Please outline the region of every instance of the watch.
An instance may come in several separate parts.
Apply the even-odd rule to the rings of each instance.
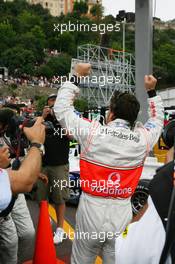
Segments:
[[[45,154],[45,150],[44,145],[39,143],[33,142],[30,144],[30,148],[33,147],[34,147],[38,148],[42,155],[43,155]]]

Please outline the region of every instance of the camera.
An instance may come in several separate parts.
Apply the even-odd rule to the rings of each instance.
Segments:
[[[31,117],[17,116],[12,109],[4,108],[0,110],[0,136],[4,138],[4,140],[9,147],[11,158],[15,158],[17,155],[20,156],[24,156],[25,154],[24,149],[28,148],[30,144],[30,143],[23,132],[23,131],[20,127],[20,126],[25,127],[31,127],[33,126],[35,122],[35,118]],[[46,134],[53,133],[54,129],[52,122],[48,121],[42,123],[46,126]]]

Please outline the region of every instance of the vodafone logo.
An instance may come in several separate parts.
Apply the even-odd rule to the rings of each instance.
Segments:
[[[120,183],[121,177],[119,173],[115,172],[111,173],[108,177],[108,184],[107,182],[108,187],[112,187],[119,188],[120,187]]]

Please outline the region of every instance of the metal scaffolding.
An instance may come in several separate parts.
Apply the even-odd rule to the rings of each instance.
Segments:
[[[84,80],[81,80],[80,86],[81,88],[81,96],[88,101],[89,106],[98,106],[96,107],[108,106],[111,98],[115,90],[121,91],[134,92],[135,90],[135,61],[133,56],[129,53],[112,49],[89,44],[78,46],[77,55],[77,59],[72,59],[72,63],[71,68],[73,70],[74,65],[79,62],[86,62],[91,63],[92,67],[92,71],[90,76]]]

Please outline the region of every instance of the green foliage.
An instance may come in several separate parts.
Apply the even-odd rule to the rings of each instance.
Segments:
[[[8,67],[10,74],[14,76],[29,75],[45,76],[50,79],[55,75],[67,75],[70,70],[71,57],[76,57],[77,45],[88,44],[92,44],[104,46],[118,50],[122,50],[122,26],[120,32],[107,32],[101,36],[99,32],[67,31],[62,34],[58,31],[54,31],[54,24],[59,25],[63,23],[84,24],[91,25],[95,23],[110,24],[116,25],[116,19],[112,15],[104,16],[102,6],[97,4],[90,11],[93,18],[86,16],[88,10],[88,6],[86,1],[75,2],[74,6],[74,10],[73,14],[63,15],[59,17],[52,17],[47,9],[43,9],[40,4],[34,5],[29,5],[27,1],[23,0],[5,1],[0,0],[0,67],[4,66]],[[161,78],[160,84],[163,86],[175,86],[174,76],[175,68],[174,56],[175,52],[175,30],[170,29],[164,30],[154,30],[154,73]],[[135,46],[135,32],[126,26],[126,51],[134,54]],[[47,49],[49,51],[55,49],[58,51],[59,55],[55,57],[51,57],[47,52],[43,51]]]
[[[13,29],[12,25],[11,25],[8,23],[3,22],[1,23],[0,24],[0,54],[2,54],[2,52],[11,47],[13,47],[13,45],[15,45],[16,38],[16,34]]]
[[[155,69],[161,78],[163,83],[172,83],[174,82],[175,64],[174,62],[175,46],[174,44],[166,43],[162,43],[154,54],[154,57]]]
[[[13,83],[14,84],[11,84],[9,88],[13,91],[17,89],[17,84]]]
[[[37,75],[40,76],[45,76],[48,78],[50,78],[54,76],[58,77],[59,76],[65,76],[69,73],[70,69],[71,62],[71,58],[70,56],[66,54],[62,54],[57,57],[50,58],[46,64],[42,65],[41,66],[38,70]]]
[[[26,10],[24,10],[17,18],[19,22],[19,26],[18,31],[23,32],[31,31],[31,29],[37,25],[41,25],[41,21],[40,17]]]
[[[104,13],[104,9],[102,5],[98,4],[94,5],[90,10],[90,13],[99,20],[100,19],[102,18]]]
[[[87,100],[86,100],[82,98],[80,99],[75,100],[75,101],[74,105],[76,110],[80,112],[83,112],[88,109],[88,104]]]
[[[79,16],[87,13],[88,9],[88,6],[86,2],[82,1],[78,2],[75,2],[74,5],[74,9],[73,7],[74,12],[78,14]]]
[[[48,78],[49,79],[53,78],[51,77],[54,76],[53,71],[47,64],[45,65],[41,65],[39,69],[37,70],[36,75],[39,76],[44,76]]]
[[[10,73],[15,75],[19,77],[24,74],[27,75],[32,75],[34,72],[33,66],[35,61],[35,58],[33,53],[32,52],[32,51],[25,49],[19,46],[15,46],[17,47],[7,49],[1,54],[0,63],[2,65],[8,68]]]
[[[116,41],[112,43],[112,49],[121,51],[123,49],[122,44],[122,43]]]
[[[62,51],[60,52],[65,52],[69,51],[69,54],[73,55],[71,56],[76,56],[76,48],[74,35],[69,32],[64,32],[63,34],[59,36],[58,41],[59,47],[58,45],[58,50]]]
[[[46,105],[47,97],[48,96],[41,96],[37,98],[37,102],[36,105],[37,111],[42,111],[45,105]]]
[[[47,64],[50,68],[52,68],[54,76],[55,75],[59,75],[59,76],[63,75],[62,76],[67,74],[70,70],[71,57],[69,55],[63,54],[57,57],[54,57],[49,60]]]

